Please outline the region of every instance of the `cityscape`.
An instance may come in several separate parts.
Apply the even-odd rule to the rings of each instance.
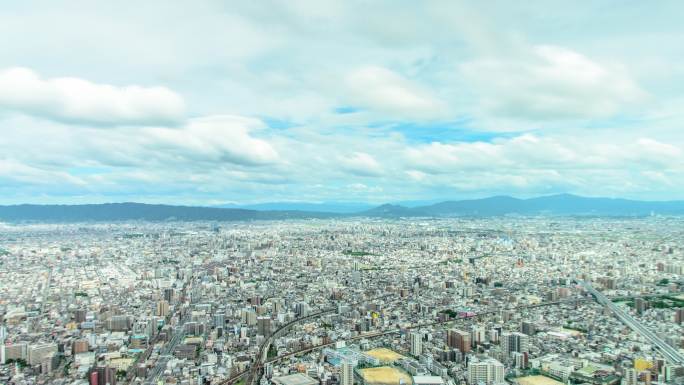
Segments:
[[[681,383],[684,379],[684,251],[680,245],[684,230],[682,218],[657,216],[640,218],[546,217],[381,219],[377,218],[314,219],[248,222],[146,222],[34,224],[4,224],[1,230],[2,259],[0,285],[2,317],[0,357],[0,382],[23,384],[114,384],[439,385],[516,383],[520,385]]]
[[[0,2],[0,385],[684,385],[684,1],[546,0],[256,0],[5,0]]]

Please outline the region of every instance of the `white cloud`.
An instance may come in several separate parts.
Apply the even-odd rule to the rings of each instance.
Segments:
[[[259,120],[237,116],[223,115],[191,119],[187,125],[179,129],[169,128],[145,128],[145,145],[167,151],[174,156],[197,160],[206,160],[214,162],[225,162],[246,165],[257,165],[273,163],[278,159],[278,154],[267,141],[250,136],[250,132],[263,127],[263,123]]]
[[[424,88],[385,68],[376,66],[369,66],[352,71],[346,78],[349,91],[349,98],[348,103],[357,107],[368,108],[378,113],[387,114],[385,119],[390,118],[395,119],[399,117],[425,118],[427,119],[439,117],[444,113],[444,103],[433,96]]]
[[[599,63],[579,53],[563,47],[544,45],[523,48],[515,56],[487,57],[471,61],[462,65],[461,69],[467,78],[475,87],[476,92],[480,96],[484,109],[496,116],[535,120],[596,118],[609,117],[615,115],[644,98],[646,94],[620,66]]]
[[[439,142],[407,148],[405,155],[410,168],[432,175],[467,173],[475,175],[480,171],[510,175],[538,170],[553,171],[558,175],[575,170],[602,170],[614,173],[618,170],[670,169],[684,171],[684,155],[680,148],[675,145],[663,143],[651,138],[622,139],[618,142],[605,142],[597,138],[548,137],[526,134],[509,139],[495,141],[491,143],[481,142],[444,144]]]
[[[185,111],[183,99],[178,95],[164,87],[143,87],[134,85],[121,87],[104,84],[97,84],[78,78],[68,77],[44,79],[30,69],[16,67],[0,71],[0,108],[59,121],[95,125],[124,125],[177,124],[183,119]]]
[[[346,157],[340,157],[341,164],[344,169],[356,175],[363,176],[378,176],[383,174],[382,166],[370,155],[366,153],[356,152],[352,156]]]
[[[192,202],[262,200],[347,200],[351,191],[361,200],[457,198],[459,193],[475,195],[569,192],[675,198],[684,188],[682,100],[678,100],[684,72],[680,52],[671,49],[682,33],[674,9],[654,7],[622,7],[609,15],[610,23],[596,22],[605,19],[599,5],[494,7],[446,1],[427,5],[381,1],[370,4],[349,1],[246,2],[229,6],[213,1],[185,3],[153,0],[142,5],[126,0],[126,7],[97,1],[74,9],[50,3],[12,5],[0,13],[0,35],[22,37],[0,41],[0,84],[0,145],[1,199],[14,190],[28,196],[44,194],[82,194],[72,201],[90,201],[95,190],[104,201],[113,194],[137,193],[158,202],[187,200]],[[526,131],[540,128],[534,135],[483,135],[483,142],[467,143],[473,130]],[[634,29],[633,14],[646,12],[649,20]],[[559,20],[582,28],[557,28]]]
[[[44,185],[65,184],[83,186],[88,185],[85,181],[60,170],[46,170],[18,162],[12,159],[6,159],[0,158],[0,181],[10,186],[23,185]]]

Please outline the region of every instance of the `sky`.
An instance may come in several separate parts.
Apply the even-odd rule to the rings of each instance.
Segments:
[[[310,0],[265,1],[45,1],[4,1],[0,14],[0,204],[134,202],[203,205],[291,201],[384,203],[411,200],[443,200],[505,195],[528,197],[561,193],[653,200],[684,199],[684,8],[682,1],[402,1]]]

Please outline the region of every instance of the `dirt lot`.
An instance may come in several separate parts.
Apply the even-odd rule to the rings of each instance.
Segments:
[[[383,362],[393,362],[405,357],[389,349],[383,348],[376,348],[378,349],[373,349],[369,351],[365,352],[367,354],[378,359]]]
[[[408,385],[412,385],[412,379],[410,375],[398,369],[390,367],[379,367],[375,368],[362,369],[359,371],[364,379],[365,383],[371,385],[399,385],[403,379],[403,384]]]
[[[563,383],[548,377],[539,375],[534,376],[520,377],[516,379],[517,383],[521,385],[563,385]]]

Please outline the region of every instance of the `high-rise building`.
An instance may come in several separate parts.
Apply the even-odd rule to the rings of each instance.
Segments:
[[[420,356],[422,353],[422,334],[420,333],[414,332],[410,334],[410,353],[414,356]]]
[[[347,360],[343,360],[340,367],[340,385],[353,385],[354,382],[353,367],[352,363]]]
[[[516,352],[520,353],[529,352],[529,337],[522,333],[516,332],[511,333],[503,333],[501,336],[501,342],[502,350],[506,357],[510,357],[511,353]]]
[[[468,384],[476,384],[483,383],[489,385],[504,383],[504,365],[500,362],[492,358],[486,357],[488,358],[473,358],[468,365]]]
[[[78,323],[82,323],[86,321],[86,310],[82,309],[78,309],[74,311],[74,321]]]
[[[113,368],[105,366],[98,366],[91,369],[88,377],[90,380],[90,385],[116,385],[116,370]]]
[[[500,338],[500,334],[498,329],[490,329],[489,332],[489,341],[493,343],[498,343]]]
[[[676,310],[675,308],[674,321],[674,322],[681,325],[683,322],[684,324],[684,308],[677,308]]]
[[[449,347],[456,348],[462,353],[465,354],[471,350],[471,342],[470,333],[461,330],[455,329],[449,329],[447,332],[447,344]]]
[[[674,372],[674,367],[670,365],[663,365],[661,369],[661,376],[663,377],[660,377],[664,382],[668,382],[672,381]]]
[[[5,364],[7,360],[13,359],[14,360],[21,359],[26,360],[28,357],[28,348],[27,344],[23,343],[17,343],[9,345],[5,344],[0,346],[0,363]]]
[[[111,317],[111,319],[107,320],[107,326],[109,330],[114,331],[126,331],[130,330],[131,326],[131,320],[129,316],[123,315],[116,315]]]
[[[257,315],[255,311],[251,309],[244,309],[241,314],[242,322],[242,323],[246,324],[250,326],[253,326],[257,324]]]
[[[75,354],[87,352],[89,349],[89,345],[87,340],[85,339],[77,339],[79,340],[75,340],[72,344],[72,354],[76,355]]]
[[[304,317],[308,315],[309,311],[309,305],[305,302],[300,302],[295,305],[295,312],[298,318],[299,317]]]
[[[486,342],[486,332],[484,327],[480,325],[473,325],[471,328],[471,340],[472,346],[476,346],[485,342]]]
[[[258,317],[257,320],[257,334],[260,335],[268,337],[271,333],[271,321],[270,317]]]
[[[89,385],[99,385],[98,373],[96,370],[92,370],[90,373],[89,378]]]
[[[169,304],[170,303],[165,300],[161,300],[163,301],[158,301],[156,307],[156,315],[160,317],[166,317],[169,313]]]
[[[621,383],[623,385],[637,385],[638,379],[636,370],[632,368],[629,368],[625,369]]]
[[[225,326],[225,315],[221,313],[216,313],[218,314],[214,314],[214,327],[216,327],[216,328]]]
[[[523,321],[521,324],[521,332],[529,336],[536,334],[536,325],[532,322],[527,321]]]
[[[35,365],[39,364],[49,356],[57,352],[58,348],[56,344],[52,343],[44,344],[34,345],[30,346],[28,350],[28,360],[27,360],[30,365]]]
[[[165,302],[166,300],[168,303],[172,303],[174,299],[174,289],[172,288],[165,288],[163,294]]]
[[[639,314],[643,314],[647,307],[648,303],[642,298],[636,298],[634,301],[635,309],[638,315]]]

